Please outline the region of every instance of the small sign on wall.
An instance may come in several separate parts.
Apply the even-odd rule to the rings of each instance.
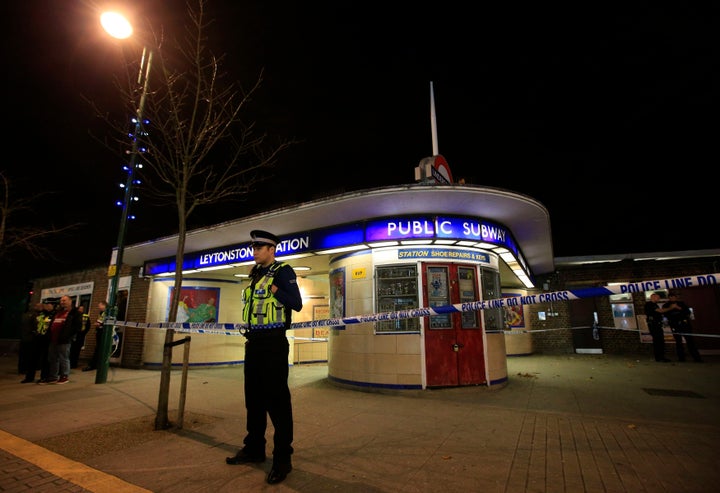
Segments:
[[[313,321],[322,320],[330,318],[330,314],[329,305],[313,305]],[[314,327],[312,338],[329,338],[329,327]]]
[[[352,278],[353,280],[360,279],[366,279],[367,275],[366,268],[362,267],[364,268],[356,268],[352,270]]]
[[[506,326],[511,329],[524,328],[525,324],[523,305],[517,304],[518,305],[506,306],[504,307],[504,311]],[[503,298],[516,297],[522,296],[521,294],[515,293],[503,293]]]

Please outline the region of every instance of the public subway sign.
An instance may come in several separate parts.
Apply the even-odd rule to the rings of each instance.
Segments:
[[[418,239],[469,241],[504,247],[510,251],[524,270],[529,273],[527,265],[509,229],[497,223],[474,218],[447,216],[414,216],[382,218],[319,229],[281,237],[276,249],[276,258],[281,259],[286,256],[370,243]],[[240,264],[253,261],[253,255],[250,242],[225,246],[197,252],[185,252],[182,270],[187,271],[231,264]],[[175,257],[147,261],[144,266],[144,273],[149,276],[175,272]]]
[[[366,242],[378,241],[435,238],[442,239],[460,239],[491,243],[504,246],[514,252],[518,251],[508,229],[495,223],[464,218],[444,217],[434,218],[384,219],[370,221],[366,228]]]
[[[403,219],[381,219],[369,221],[366,227],[365,234],[367,242],[375,242],[395,240],[430,239],[442,239],[472,241],[505,247],[512,253],[525,272],[529,272],[528,266],[511,233],[506,227],[490,221],[461,217],[440,216],[431,218],[418,217]]]

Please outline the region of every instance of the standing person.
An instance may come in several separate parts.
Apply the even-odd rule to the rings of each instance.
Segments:
[[[38,340],[37,348],[38,352],[36,356],[38,358],[40,369],[40,380],[39,381],[48,379],[49,373],[49,350],[51,339],[50,328],[50,324],[59,306],[54,303],[44,303],[44,317],[42,321],[42,329],[38,318],[38,331],[42,331]]]
[[[23,341],[21,348],[24,360],[24,370],[25,378],[20,383],[34,383],[36,371],[41,368],[41,378],[47,378],[47,352],[49,336],[48,333],[52,305],[40,302],[35,305],[32,311],[27,312],[24,316],[23,321]]]
[[[701,357],[696,347],[694,339],[692,335],[692,327],[690,321],[690,309],[684,302],[680,300],[678,292],[670,292],[668,295],[668,302],[663,305],[663,308],[667,308],[665,315],[671,328],[676,345],[676,349],[678,361],[685,362],[685,352],[683,346],[683,336],[688,350],[695,362],[702,362]]]
[[[18,365],[18,374],[26,374],[31,366],[35,365],[33,358],[34,351],[33,344],[34,335],[36,330],[36,317],[42,310],[42,303],[38,303],[34,308],[27,307],[27,311],[23,314],[21,324],[21,337],[19,346]],[[25,378],[21,383],[28,383]]]
[[[69,296],[65,295],[60,298],[60,306],[52,318],[49,329],[50,335],[50,344],[48,353],[49,367],[49,373],[46,380],[38,383],[45,384],[64,384],[69,382],[70,366],[70,348],[72,339],[77,332],[79,332],[82,321],[81,315],[73,303],[72,299]]]
[[[253,255],[256,263],[250,274],[251,284],[243,291],[243,321],[247,323],[244,370],[244,383],[247,433],[243,441],[244,445],[235,456],[226,458],[226,464],[258,463],[265,461],[267,417],[269,415],[274,427],[273,447],[273,463],[265,482],[275,484],[284,480],[292,469],[291,458],[293,451],[293,424],[291,396],[288,384],[289,366],[289,343],[286,336],[286,330],[290,329],[292,310],[299,312],[302,308],[302,300],[294,270],[288,265],[275,260],[276,247],[279,242],[278,236],[265,231],[255,230],[251,232]]]
[[[653,349],[655,361],[660,362],[671,362],[665,355],[665,338],[663,326],[663,314],[668,310],[659,306],[660,296],[658,293],[652,293],[649,300],[646,303],[644,309],[646,317],[648,328],[652,338]]]
[[[71,343],[70,358],[70,366],[72,370],[78,367],[80,353],[85,343],[85,339],[90,327],[90,318],[89,314],[85,312],[85,308],[82,304],[76,308],[81,315],[82,319],[80,331],[75,335]]]
[[[47,380],[49,373],[49,364],[48,357],[50,341],[50,333],[49,329],[51,321],[55,311],[55,306],[51,303],[39,303],[36,307],[37,314],[35,318],[35,331],[33,339],[33,357],[35,364],[28,368],[22,383],[29,383],[34,381],[36,372],[39,367],[40,370],[40,378],[37,383],[40,383]]]
[[[83,372],[96,370],[99,365],[99,360],[101,353],[101,349],[104,326],[107,307],[107,302],[101,300],[98,304],[99,315],[95,323],[95,338],[96,342],[92,358],[87,366],[82,369]]]

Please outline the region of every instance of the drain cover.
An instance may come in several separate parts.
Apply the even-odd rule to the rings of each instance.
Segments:
[[[663,389],[647,388],[642,389],[649,395],[667,396],[676,397],[705,398],[705,397],[695,392],[691,391],[683,390]]]

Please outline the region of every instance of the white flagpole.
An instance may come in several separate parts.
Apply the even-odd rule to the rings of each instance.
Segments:
[[[430,97],[431,119],[431,130],[432,136],[433,156],[439,155],[438,146],[437,130],[436,117],[434,95],[433,87],[433,83],[434,82],[430,81]]]

